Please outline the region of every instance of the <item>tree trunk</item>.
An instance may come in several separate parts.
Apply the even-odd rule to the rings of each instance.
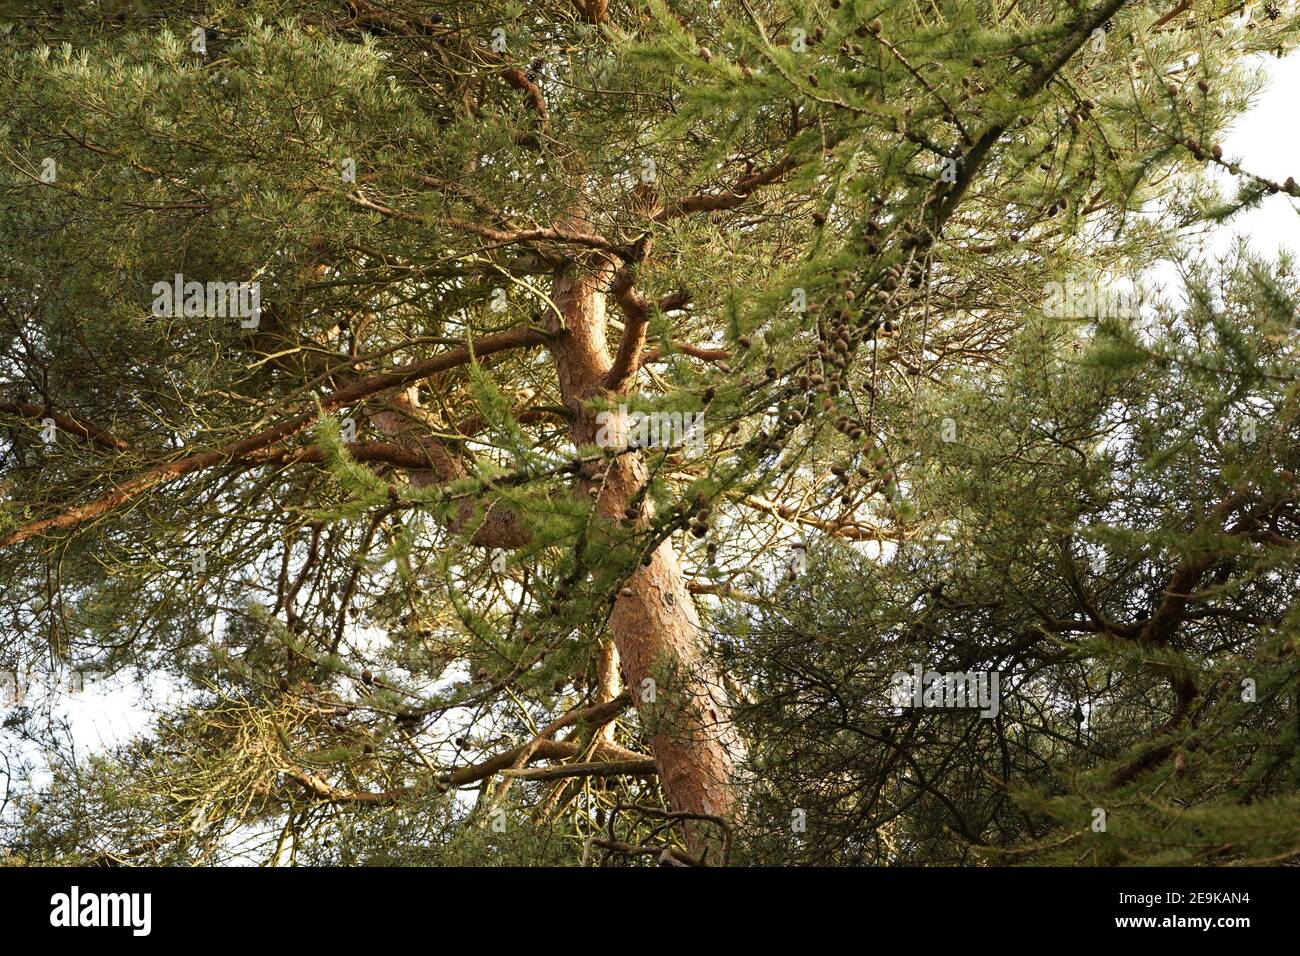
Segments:
[[[650,744],[666,799],[673,810],[730,817],[735,807],[733,772],[741,753],[741,743],[730,722],[725,692],[699,651],[700,623],[684,574],[669,540],[655,549],[649,564],[637,568],[616,600],[610,620],[612,637],[633,698],[651,735]],[[571,435],[575,444],[594,444],[598,423],[583,403],[605,392],[605,378],[612,364],[606,339],[605,292],[611,274],[608,266],[584,273],[580,266],[572,265],[555,275],[551,297],[561,315],[552,317],[552,332],[558,333],[553,349],[562,397],[571,414]],[[648,476],[640,456],[622,455],[612,461],[603,483],[584,477],[581,490],[598,487],[597,507],[601,515],[613,523],[625,522],[624,512]],[[707,843],[708,825],[687,831],[697,853]],[[611,430],[619,436],[627,429],[625,422]],[[646,505],[638,522],[649,517]]]

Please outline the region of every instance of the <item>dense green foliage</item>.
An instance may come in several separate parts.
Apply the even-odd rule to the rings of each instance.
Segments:
[[[900,544],[889,562],[866,561],[846,548],[833,549],[770,610],[736,620],[727,649],[751,688],[742,719],[758,747],[755,819],[780,820],[782,808],[804,808],[808,834],[792,843],[787,828],[766,834],[760,853],[791,861],[1188,863],[1291,858],[1300,832],[1300,625],[1297,502],[1300,432],[1295,343],[1296,272],[1248,260],[1223,275],[1190,276],[1191,307],[1154,311],[1149,323],[1110,319],[1085,334],[1033,321],[1010,344],[1001,367],[943,395],[918,413],[922,422],[947,414],[957,423],[954,441],[942,442],[939,428],[919,427],[907,497],[914,502],[913,527],[935,532]],[[889,676],[918,664],[938,672],[998,671],[1003,677],[998,714],[891,707]],[[1091,829],[1097,807],[1107,812],[1105,832]]]
[[[1259,84],[1260,60],[1296,45],[1295,11],[1267,3],[1244,20],[1229,2],[757,2],[543,3],[301,0],[25,4],[0,24],[0,578],[0,668],[164,676],[181,698],[149,704],[150,731],[95,757],[76,749],[48,697],[5,712],[12,802],[0,817],[0,842],[14,862],[623,863],[687,857],[651,774],[528,779],[475,771],[574,708],[594,705],[610,606],[653,544],[674,542],[704,622],[699,644],[719,665],[748,748],[729,859],[752,863],[1211,862],[1294,858],[1299,842],[1297,274],[1290,259],[1191,265],[1195,230],[1300,189],[1260,178],[1214,143]],[[649,312],[645,366],[609,405],[706,415],[707,454],[644,448],[655,520],[640,529],[604,521],[573,484],[610,453],[573,439],[550,326],[557,268],[621,262]],[[998,717],[890,708],[889,675],[913,666],[1003,675]],[[1134,316],[1048,306],[1053,282],[1116,290],[1161,259],[1187,260],[1187,302],[1151,303]],[[198,282],[259,282],[261,316],[158,315],[154,285],[179,273]],[[645,755],[651,733],[632,709],[613,725],[616,746]],[[524,542],[502,559],[481,537],[505,512]],[[461,351],[466,357],[363,393],[348,388]],[[580,724],[552,763],[583,762],[599,730]],[[624,288],[609,287],[610,342],[634,324]],[[54,774],[21,787],[39,751]],[[1237,191],[1221,195],[1204,167],[1227,172]],[[393,396],[412,385],[419,416]]]

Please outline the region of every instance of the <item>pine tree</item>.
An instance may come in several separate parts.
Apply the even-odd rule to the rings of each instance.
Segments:
[[[814,564],[818,573],[775,598],[775,606],[727,628],[729,657],[742,662],[749,698],[740,713],[757,772],[752,853],[763,859],[827,862],[1134,864],[1274,863],[1294,859],[1300,832],[1296,687],[1300,686],[1296,490],[1298,277],[1289,257],[1274,265],[1240,253],[1217,270],[1188,267],[1188,306],[1154,305],[1148,314],[1031,321],[1013,340],[998,368],[926,405],[909,484],[913,532],[887,561],[870,562],[842,547]],[[919,666],[936,673],[998,672],[1000,706],[985,716],[970,708],[927,708],[891,695],[891,678]],[[791,808],[800,810],[806,830],[792,837]],[[959,423],[945,442],[942,418]]]
[[[2,153],[10,176],[0,190],[4,453],[0,535],[8,665],[167,673],[191,697],[158,713],[156,734],[63,774],[26,804],[14,844],[24,857],[226,860],[233,854],[321,862],[507,859],[716,863],[769,848],[770,735],[736,701],[765,664],[727,634],[742,611],[828,575],[836,543],[878,544],[868,580],[912,565],[924,580],[941,552],[911,552],[923,527],[999,527],[986,554],[1044,554],[1057,543],[1032,526],[1009,435],[1033,434],[1023,405],[980,402],[993,369],[1050,404],[1028,360],[1068,364],[1068,326],[1039,322],[1044,288],[1078,274],[1100,283],[1175,250],[1180,231],[1298,188],[1261,179],[1215,144],[1252,82],[1250,53],[1288,51],[1296,34],[1292,18],[1238,20],[1223,4],[1053,3],[873,7],[859,0],[806,3],[474,3],[255,0],[245,3],[68,4],[5,22]],[[928,454],[944,417],[990,442],[977,466]],[[1107,471],[1050,486],[1066,514],[1087,515]],[[1079,348],[1126,370],[1137,344],[1109,326]],[[1229,198],[1172,174],[1222,165],[1242,186]],[[1215,325],[1225,347],[1253,362],[1264,344]],[[37,714],[18,714],[14,732],[50,739]],[[869,586],[876,622],[900,597]],[[906,838],[942,857],[938,830]],[[1259,293],[1290,303],[1280,278]],[[886,840],[842,828],[838,841]],[[963,395],[967,411],[937,414]]]

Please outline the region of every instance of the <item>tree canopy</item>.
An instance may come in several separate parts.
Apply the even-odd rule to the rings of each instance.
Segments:
[[[1272,197],[1300,198],[1218,144],[1261,83],[1262,60],[1294,49],[1295,10],[1209,0],[892,3],[329,0],[24,5],[1,22],[0,337],[0,668],[164,676],[178,698],[152,707],[149,733],[93,756],[73,746],[47,696],[6,712],[8,739],[40,747],[53,774],[21,789],[1,824],[11,862],[535,864],[1284,862],[1300,847],[1297,271],[1288,254],[1201,261],[1197,235]],[[890,696],[892,675],[913,669],[999,675],[997,715],[909,706]],[[1144,295],[1144,275],[1159,260],[1180,264],[1184,294]]]

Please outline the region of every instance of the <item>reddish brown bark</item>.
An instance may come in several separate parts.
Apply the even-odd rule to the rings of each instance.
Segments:
[[[649,564],[639,567],[620,592],[610,618],[611,634],[634,701],[651,735],[650,744],[666,799],[673,810],[729,817],[734,809],[733,771],[741,752],[740,741],[729,722],[726,695],[699,652],[700,621],[672,544],[666,540],[653,552]],[[598,425],[586,403],[603,394],[612,362],[606,338],[605,292],[611,276],[609,267],[585,269],[575,264],[556,274],[551,297],[561,315],[553,317],[555,337],[553,349],[562,397],[570,412],[571,437],[575,444],[594,444]],[[582,490],[598,487],[597,508],[602,517],[617,524],[647,477],[645,463],[636,455],[623,455],[611,460],[608,473],[600,483],[584,480]],[[696,850],[704,844],[706,827],[691,831]],[[650,514],[644,509],[638,521],[643,524]]]
[[[612,640],[605,640],[601,646],[597,665],[596,684],[597,700],[601,702],[615,699],[622,692],[622,683],[619,658],[617,647]],[[611,722],[601,727],[598,735],[603,742],[612,743],[615,724]]]
[[[407,447],[418,448],[431,467],[410,471],[410,483],[416,487],[453,481],[469,474],[465,464],[435,433],[446,430],[419,405],[418,390],[413,387],[389,397],[386,409],[368,413],[369,420],[382,432],[401,441]],[[477,501],[466,499],[448,525],[454,533],[471,527],[470,543],[480,547],[514,549],[528,542],[529,534],[513,512],[502,506],[490,506],[484,515]]]

